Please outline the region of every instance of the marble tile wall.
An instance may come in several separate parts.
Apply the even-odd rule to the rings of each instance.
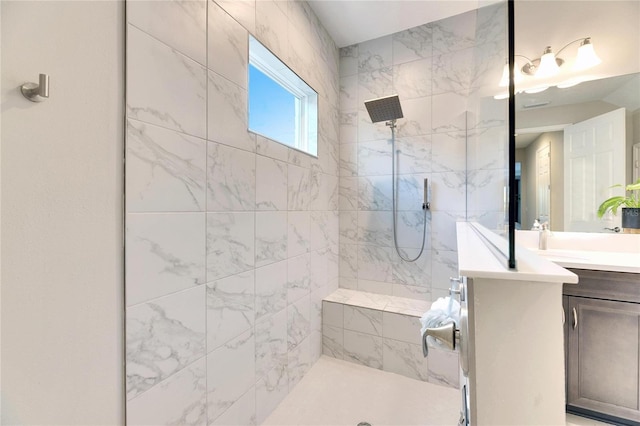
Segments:
[[[260,424],[305,374],[322,352],[321,299],[338,287],[339,179],[339,51],[306,2],[258,0],[127,1],[126,270],[126,379],[128,424],[242,425]],[[249,33],[261,41],[319,93],[318,158],[311,157],[247,131],[247,54]]]
[[[340,255],[340,287],[397,296],[429,300],[445,295],[449,277],[457,275],[455,224],[457,220],[476,220],[492,229],[503,229],[504,215],[503,189],[506,184],[506,101],[494,101],[506,55],[506,9],[504,4],[498,4],[340,49],[340,161],[339,165]],[[390,129],[383,123],[372,124],[364,106],[365,100],[392,94],[399,94],[404,115],[397,123],[396,141],[398,178],[398,244],[404,256],[416,257],[421,247],[423,227],[426,221],[425,251],[415,263],[402,261],[394,249],[392,205],[392,154]],[[424,177],[431,181],[432,207],[425,217],[421,209]]]

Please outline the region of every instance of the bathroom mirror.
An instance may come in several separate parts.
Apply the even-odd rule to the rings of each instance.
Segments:
[[[613,180],[614,172],[619,172],[613,183],[628,183],[638,178],[640,164],[633,156],[640,154],[640,82],[640,74],[636,73],[589,81],[564,89],[552,87],[543,92],[534,94],[523,93],[516,95],[516,177],[519,189],[517,222],[522,229],[531,229],[535,220],[548,221],[552,231],[615,232],[604,228],[620,226],[618,217],[611,217],[607,220],[598,219],[591,210],[593,204],[598,205],[608,197],[609,189],[585,191],[584,181],[591,178],[598,180],[606,175]],[[616,136],[617,150],[623,150],[624,160],[619,156],[599,170],[592,169],[603,165],[588,165],[585,170],[579,172],[565,153],[565,139],[577,131],[595,131],[600,121],[610,119],[613,115],[619,118],[617,125],[622,136]],[[581,208],[585,210],[579,222],[575,220],[576,210]],[[625,182],[618,182],[622,175]],[[588,210],[583,207],[590,203]]]

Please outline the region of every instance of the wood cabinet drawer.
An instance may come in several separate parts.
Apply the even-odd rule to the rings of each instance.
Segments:
[[[564,284],[563,291],[564,295],[583,297],[607,300],[623,301],[634,303],[640,303],[640,274],[616,272],[570,269],[579,276],[579,284]]]

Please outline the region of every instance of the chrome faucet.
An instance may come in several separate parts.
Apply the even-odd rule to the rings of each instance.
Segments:
[[[550,234],[548,222],[545,222],[540,225],[539,238],[539,250],[547,250],[548,246],[548,239]]]

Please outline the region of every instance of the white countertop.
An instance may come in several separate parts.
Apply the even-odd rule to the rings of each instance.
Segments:
[[[467,277],[503,279],[507,280],[567,283],[578,283],[578,276],[549,260],[537,255],[531,251],[521,247],[517,247],[516,251],[517,269],[509,270],[506,259],[500,259],[488,248],[492,245],[507,253],[508,241],[478,224],[474,224],[466,222],[457,222],[457,231],[458,262],[460,274]],[[479,230],[490,243],[488,245],[475,229]]]
[[[567,268],[595,270],[635,273],[640,273],[640,235],[578,233],[552,232],[547,250],[537,250],[538,231],[516,231],[516,239],[519,247],[525,247],[532,252],[561,266]]]

